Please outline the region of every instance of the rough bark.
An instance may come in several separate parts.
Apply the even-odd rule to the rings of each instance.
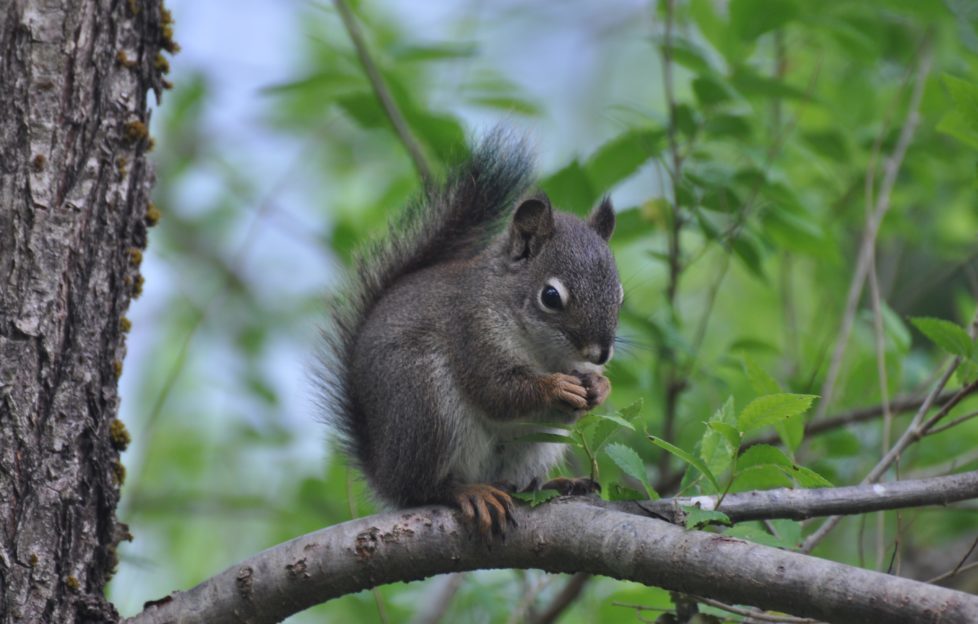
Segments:
[[[125,350],[125,309],[140,290],[139,260],[146,243],[150,182],[147,91],[160,89],[165,68],[159,49],[174,50],[159,0],[5,0],[0,3],[0,622],[101,622],[119,619],[102,594],[115,565],[115,546],[128,532],[114,517],[124,471],[118,455],[128,438],[117,417],[117,383]]]
[[[530,510],[522,506],[515,511],[519,526],[487,546],[459,522],[459,515],[438,507],[426,507],[362,518],[302,536],[245,560],[186,592],[178,592],[151,604],[140,614],[127,620],[127,624],[204,623],[271,623],[323,601],[385,583],[416,580],[436,574],[486,568],[535,568],[553,572],[588,573],[632,580],[690,594],[708,596],[737,604],[746,604],[833,622],[886,622],[895,624],[978,622],[978,596],[711,533],[685,530],[664,521],[594,505],[582,499],[564,499]]]

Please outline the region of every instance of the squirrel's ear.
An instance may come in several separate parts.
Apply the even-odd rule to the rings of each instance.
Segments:
[[[588,218],[588,223],[604,240],[608,241],[613,233],[615,225],[615,213],[610,198],[606,196],[592,212]]]
[[[509,245],[510,258],[515,261],[530,258],[536,255],[546,240],[552,235],[554,228],[554,222],[552,208],[549,200],[546,195],[540,194],[525,200],[516,208],[510,228]]]

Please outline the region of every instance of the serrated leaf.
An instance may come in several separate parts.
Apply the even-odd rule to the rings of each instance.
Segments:
[[[785,474],[784,467],[771,464],[763,464],[749,467],[737,473],[729,490],[733,492],[756,490],[762,490],[780,488],[791,488],[794,484],[792,478]]]
[[[744,356],[742,359],[743,366],[748,379],[755,392],[759,395],[779,394],[782,391],[777,381],[768,373],[764,370],[751,358]]]
[[[549,489],[538,490],[525,492],[516,492],[511,494],[512,497],[530,504],[533,508],[556,497],[560,494],[557,490]]]
[[[804,437],[805,427],[805,414],[798,414],[775,424],[774,426],[783,444],[793,453],[798,449]]]
[[[710,524],[719,525],[731,526],[732,522],[726,514],[720,511],[708,510],[701,509],[699,506],[693,505],[691,506],[681,506],[682,511],[684,512],[686,529],[697,529]]]
[[[623,472],[639,481],[645,488],[650,498],[655,499],[660,498],[649,482],[646,469],[644,462],[638,454],[631,448],[623,444],[618,443],[608,444],[604,451]]]
[[[811,488],[832,487],[833,483],[816,472],[803,466],[793,465],[790,469],[786,469],[786,473],[797,481],[799,485],[805,488]]]
[[[963,328],[952,322],[941,319],[926,317],[915,317],[910,319],[913,325],[935,344],[950,354],[966,358],[970,357],[974,351],[974,343]]]
[[[700,442],[700,456],[713,474],[720,474],[726,470],[732,462],[740,445],[740,433],[731,423],[736,422],[733,403],[733,397],[729,397],[727,401],[716,412],[707,423],[707,428]]]
[[[667,451],[686,463],[694,467],[708,479],[717,491],[721,489],[714,475],[703,461],[680,448],[664,440],[655,436],[648,436],[651,442],[657,446]]]
[[[621,417],[629,421],[630,422],[639,416],[643,404],[643,400],[641,397],[629,405],[621,409],[620,412]]]
[[[738,459],[737,465],[739,470],[760,465],[771,465],[789,467],[793,465],[792,460],[788,457],[779,449],[773,446],[764,444],[757,444],[745,450]]]
[[[721,435],[735,448],[739,447],[741,440],[741,435],[739,431],[736,427],[725,422],[711,422],[708,423],[708,427],[716,431]]]
[[[738,418],[738,428],[745,433],[786,420],[791,417],[803,414],[809,409],[816,396],[803,394],[791,394],[783,393],[759,397],[746,406]]]

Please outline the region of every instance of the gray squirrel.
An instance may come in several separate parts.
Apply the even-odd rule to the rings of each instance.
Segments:
[[[331,324],[326,330],[320,381],[327,421],[338,431],[343,448],[380,500],[397,507],[434,503],[453,505],[486,537],[513,522],[511,492],[534,487],[563,456],[565,445],[519,439],[552,423],[570,423],[606,399],[611,385],[601,371],[612,355],[623,291],[608,243],[616,221],[610,200],[604,198],[586,220],[553,210],[545,194],[531,194],[533,162],[525,143],[497,129],[481,141],[441,187],[431,187],[392,222],[387,237],[362,250],[344,292],[330,308]],[[596,485],[588,479],[558,479],[544,484],[566,493],[582,493]]]

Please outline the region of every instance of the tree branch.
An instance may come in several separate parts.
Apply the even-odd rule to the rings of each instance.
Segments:
[[[566,497],[535,509],[519,507],[514,515],[520,526],[487,546],[460,521],[458,514],[441,507],[427,507],[370,516],[313,532],[257,554],[185,592],[178,592],[148,605],[143,612],[126,621],[131,624],[240,622],[244,613],[249,623],[275,622],[323,601],[386,583],[417,580],[437,574],[487,568],[536,568],[552,572],[600,574],[727,601],[838,622],[888,621],[895,622],[978,621],[978,597],[968,594],[706,532],[690,531],[645,515],[651,502],[608,502]],[[942,503],[978,496],[978,471],[955,476],[861,487],[733,494],[724,499],[722,510],[736,518],[764,517],[756,500],[767,498],[768,517],[797,517],[797,508],[809,513],[847,513],[854,499],[860,500],[861,510],[880,509],[884,500],[895,506]],[[849,506],[836,499],[849,498]]]
[[[734,522],[783,518],[799,520],[832,515],[850,515],[885,510],[946,504],[978,497],[978,470],[949,476],[832,488],[804,489],[779,489],[727,494],[718,508]],[[697,505],[706,510],[714,510],[719,496],[682,497],[630,503],[649,513],[670,521],[677,521],[682,507]],[[609,503],[622,511],[629,511],[626,503]]]

